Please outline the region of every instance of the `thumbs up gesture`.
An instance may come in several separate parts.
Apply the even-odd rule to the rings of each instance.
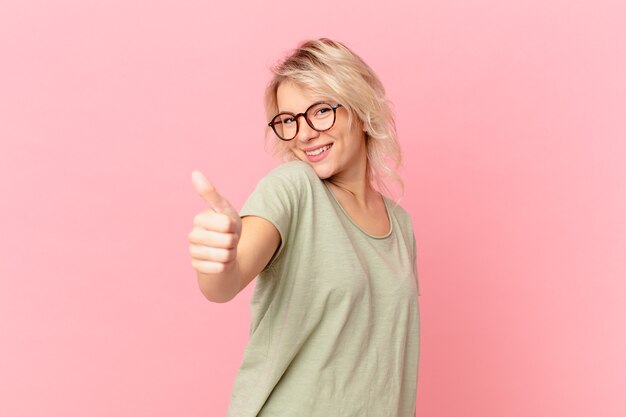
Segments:
[[[194,217],[193,228],[188,235],[192,265],[197,271],[206,274],[216,274],[231,270],[234,266],[236,261],[237,247],[241,233],[242,223],[238,213],[225,198],[220,195],[210,181],[200,171],[192,171],[192,183],[198,194],[204,199],[208,206],[208,210],[200,212]]]

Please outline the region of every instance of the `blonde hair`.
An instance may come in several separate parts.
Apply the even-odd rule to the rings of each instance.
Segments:
[[[375,73],[361,58],[341,43],[325,38],[304,42],[281,62],[272,68],[273,76],[265,91],[265,107],[268,120],[278,113],[277,96],[278,86],[285,81],[289,81],[316,94],[322,95],[341,104],[348,110],[350,127],[355,116],[363,123],[367,142],[368,178],[373,187],[389,196],[393,194],[386,181],[390,179],[399,185],[401,198],[404,191],[404,183],[396,171],[400,168],[402,156],[396,132],[394,116],[386,97],[384,87]],[[297,159],[284,141],[274,138],[273,154],[285,160]],[[268,125],[265,138],[271,129]]]

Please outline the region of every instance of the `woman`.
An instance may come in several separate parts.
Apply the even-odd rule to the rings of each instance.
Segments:
[[[192,259],[202,293],[213,302],[227,302],[259,275],[251,302],[252,319],[249,342],[232,390],[229,417],[299,417],[414,416],[419,352],[419,314],[415,240],[409,214],[374,188],[384,189],[381,174],[398,178],[385,161],[390,158],[399,163],[400,155],[392,117],[379,78],[358,56],[340,43],[326,39],[305,42],[274,69],[274,76],[266,91],[266,107],[270,128],[276,136],[276,152],[290,159],[263,177],[238,214],[199,171],[192,174],[193,184],[212,209],[197,215],[189,237]]]

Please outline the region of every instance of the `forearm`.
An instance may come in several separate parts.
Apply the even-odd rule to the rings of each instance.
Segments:
[[[224,303],[230,301],[239,293],[241,286],[241,274],[237,260],[235,261],[235,265],[228,271],[220,273],[210,273],[212,274],[198,272],[197,274],[198,284],[201,291],[206,298],[210,301],[218,303]]]

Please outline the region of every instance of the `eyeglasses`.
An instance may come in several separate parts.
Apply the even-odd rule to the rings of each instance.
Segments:
[[[279,138],[285,141],[291,140],[295,138],[299,130],[299,117],[303,115],[307,123],[311,128],[319,132],[323,132],[328,130],[333,127],[336,117],[336,110],[341,104],[332,105],[325,102],[317,102],[312,105],[303,113],[296,114],[288,112],[282,112],[273,117],[268,124]]]

